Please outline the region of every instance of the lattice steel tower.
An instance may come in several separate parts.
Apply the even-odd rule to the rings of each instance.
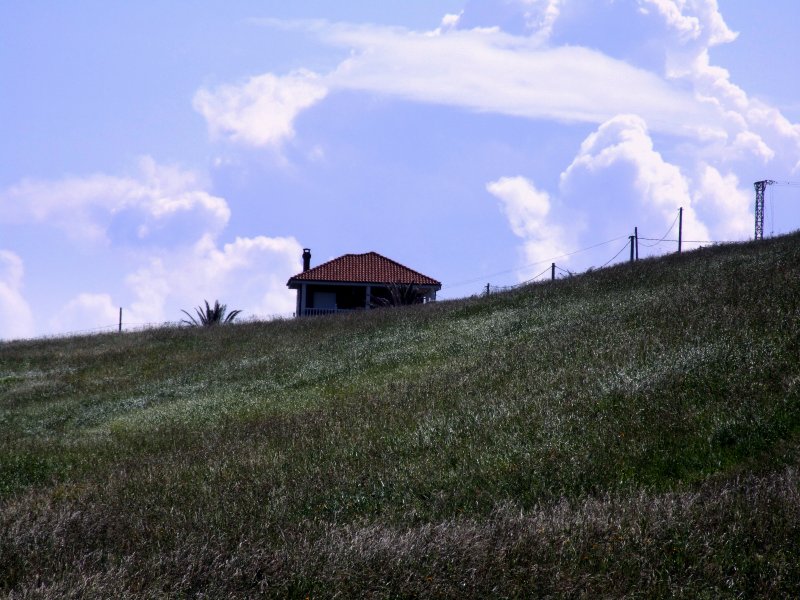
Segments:
[[[772,180],[762,180],[754,183],[756,195],[755,202],[755,240],[763,239],[764,212],[765,200],[764,193],[767,185],[777,183]]]

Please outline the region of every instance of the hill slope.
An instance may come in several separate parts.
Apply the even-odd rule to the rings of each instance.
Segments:
[[[0,590],[13,597],[177,595],[307,597],[444,597],[741,595],[775,597],[800,590],[800,236],[794,235],[763,242],[720,247],[617,267],[495,296],[329,318],[236,325],[209,330],[165,329],[129,334],[0,344]]]

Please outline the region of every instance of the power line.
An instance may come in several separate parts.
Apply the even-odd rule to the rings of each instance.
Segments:
[[[578,250],[551,258],[546,261],[539,261],[542,262],[552,261],[556,259],[574,255],[575,254],[591,249],[617,241],[624,238],[628,238],[628,235],[624,235],[591,246]]]
[[[546,267],[548,268],[531,278],[526,281],[521,282],[519,285],[524,285],[527,283],[532,283],[538,279],[547,272],[550,267]]]
[[[493,273],[488,274],[469,280],[458,282],[453,284],[442,286],[450,289],[482,281],[495,276],[502,275],[528,268],[549,262],[552,263],[557,259],[567,257],[612,243],[621,239],[629,239],[629,236],[620,236],[566,253],[523,266]],[[639,240],[644,240],[654,242],[653,244],[646,244],[647,247],[652,247],[664,242],[672,242],[677,243],[678,239],[668,239],[667,237],[674,227],[678,219],[677,215],[669,228],[662,238],[655,238],[639,237]],[[683,243],[711,244],[726,243],[733,243],[735,240],[683,240]],[[628,242],[608,261],[598,268],[603,268],[613,261],[624,249],[628,247]],[[545,270],[533,278],[514,286],[505,286],[511,288],[529,283],[537,279],[551,267],[547,267]],[[574,273],[556,266],[556,268],[570,275]],[[499,285],[496,289],[500,289]]]
[[[629,236],[620,236],[615,238],[563,254],[515,268],[509,269],[502,271],[483,275],[477,278],[443,286],[449,289],[486,280],[489,278],[536,266],[550,262],[551,263],[560,258],[564,258],[570,256],[608,244]]]
[[[770,235],[774,237],[774,188],[770,187],[770,216],[771,224]]]
[[[651,244],[641,244],[646,247],[651,247],[655,246],[664,241],[669,234],[672,230],[677,222],[679,215],[676,215],[674,220],[665,234],[658,240]],[[648,239],[648,238],[639,237],[639,240]]]
[[[606,266],[619,256],[619,254],[623,252],[625,249],[629,247],[629,243],[627,241],[626,244],[608,261],[599,268],[603,268]]]
[[[682,240],[683,243],[697,243],[710,244],[731,243],[735,243],[743,240]],[[660,239],[659,242],[678,242],[678,239]],[[645,240],[652,241],[656,238],[650,238],[640,237],[639,240]]]

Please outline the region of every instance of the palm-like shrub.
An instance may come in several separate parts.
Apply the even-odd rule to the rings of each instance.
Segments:
[[[408,284],[394,283],[387,287],[388,293],[388,297],[375,297],[371,299],[371,307],[400,306],[405,306],[415,304],[421,304],[424,300],[424,295],[417,285],[412,283]]]
[[[205,312],[200,306],[195,308],[197,314],[197,318],[184,310],[181,311],[187,315],[188,319],[183,319],[181,323],[191,326],[211,326],[219,324],[231,323],[242,311],[237,309],[226,314],[228,307],[224,304],[220,304],[217,299],[212,307],[205,299]]]

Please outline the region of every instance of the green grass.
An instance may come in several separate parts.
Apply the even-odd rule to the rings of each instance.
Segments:
[[[616,267],[488,297],[333,317],[6,343],[0,344],[0,593],[10,597],[499,597],[794,597],[800,586],[800,235],[719,247]]]

